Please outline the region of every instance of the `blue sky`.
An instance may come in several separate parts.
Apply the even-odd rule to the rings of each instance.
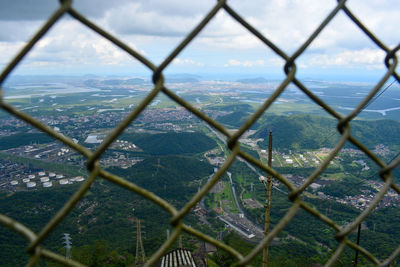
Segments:
[[[76,9],[97,24],[128,44],[156,64],[160,64],[163,60],[201,20],[212,7],[216,1],[146,0],[136,1],[76,0],[73,5]],[[284,63],[281,59],[228,15],[225,11],[221,10],[199,35],[174,61],[168,68],[167,72],[181,72],[205,75],[210,74],[223,76],[234,73],[245,76],[282,77]],[[135,60],[66,14],[34,48],[12,74],[119,74],[123,75],[148,74],[148,70]],[[385,54],[362,33],[341,11],[315,41],[296,62],[299,76],[314,78],[325,77],[353,77],[375,79],[383,75],[385,68],[383,61]],[[227,2],[252,25],[283,50],[290,55],[296,50],[335,6],[337,2],[333,0],[306,0],[238,1]],[[38,29],[57,7],[59,1],[53,0],[0,1],[0,68],[4,67]],[[397,0],[349,0],[346,5],[369,29],[389,47],[393,47],[400,42],[400,6]]]

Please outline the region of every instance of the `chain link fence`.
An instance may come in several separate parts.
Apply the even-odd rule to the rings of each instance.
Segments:
[[[352,121],[379,92],[391,76],[400,84],[400,78],[396,70],[398,62],[396,53],[400,48],[400,44],[392,49],[380,41],[345,5],[346,1],[341,0],[306,41],[292,55],[288,55],[244,19],[224,0],[219,0],[203,19],[165,59],[158,67],[145,57],[92,22],[74,9],[71,0],[63,0],[55,12],[3,71],[0,76],[0,85],[33,47],[62,16],[67,13],[80,22],[128,53],[152,71],[154,87],[135,109],[130,112],[122,121],[105,139],[95,151],[91,151],[68,138],[4,101],[2,88],[1,92],[1,108],[5,111],[60,141],[82,155],[87,159],[88,178],[69,200],[56,214],[38,234],[11,218],[0,213],[0,223],[25,237],[30,243],[26,251],[31,255],[28,266],[35,266],[42,257],[70,266],[83,266],[81,264],[41,247],[42,242],[76,205],[97,178],[101,177],[149,200],[167,211],[171,215],[170,223],[174,230],[167,241],[150,257],[145,266],[152,266],[170,248],[182,231],[208,242],[229,253],[236,258],[239,266],[245,266],[272,241],[301,208],[336,231],[337,247],[325,266],[332,266],[347,246],[362,254],[375,265],[382,266],[390,264],[400,253],[400,245],[387,259],[379,260],[364,248],[349,240],[349,236],[375,208],[390,188],[400,194],[400,187],[393,182],[392,170],[400,165],[400,155],[387,164],[353,136],[350,129]],[[226,12],[285,61],[284,70],[286,77],[268,98],[234,134],[229,133],[227,129],[185,101],[164,85],[163,71],[199,33],[217,13]],[[214,175],[193,197],[184,207],[179,210],[158,196],[134,184],[103,169],[99,162],[99,158],[125,129],[135,120],[154,98],[161,94],[164,94],[225,136],[231,153],[224,163]],[[184,224],[182,220],[219,180],[236,158],[240,157],[260,169],[273,176],[289,190],[289,199],[293,204],[281,220],[257,246],[247,255],[243,255],[231,247]],[[238,140],[274,102],[286,89],[287,89],[289,84],[294,84],[315,103],[337,120],[337,129],[342,136],[329,155],[301,186],[296,187],[279,173],[240,149]],[[314,94],[296,77],[296,60],[310,45],[327,25],[339,12],[345,13],[369,38],[374,43],[386,54],[384,62],[387,69],[384,75],[357,107],[346,116],[340,114]],[[351,222],[342,227],[328,217],[322,214],[301,199],[301,195],[319,176],[348,141],[360,149],[381,168],[379,174],[384,184],[366,209]]]

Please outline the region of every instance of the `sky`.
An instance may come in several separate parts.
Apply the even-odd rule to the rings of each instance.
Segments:
[[[93,22],[121,40],[143,55],[156,65],[160,64],[198,23],[202,20],[215,4],[215,0],[190,1],[186,0],[141,0],[137,1],[119,0],[74,0],[73,7]],[[135,59],[70,16],[66,13],[37,44],[12,74],[17,75],[57,74],[72,75],[97,74],[102,75],[150,75],[149,70]],[[267,78],[282,77],[284,61],[231,17],[224,10],[220,10],[214,18],[166,69],[166,73],[188,73],[206,76],[259,76]],[[385,55],[341,10],[305,52],[296,61],[298,70],[296,75],[312,78],[341,77],[376,80],[383,75],[386,68],[383,62]],[[294,53],[336,5],[336,0],[274,0],[266,1],[256,0],[248,1],[232,0],[227,3],[267,38],[289,55]],[[56,0],[26,0],[10,1],[0,0],[0,66],[2,70],[57,8],[60,2]],[[348,0],[346,5],[383,43],[393,49],[400,41],[400,6],[397,0]]]

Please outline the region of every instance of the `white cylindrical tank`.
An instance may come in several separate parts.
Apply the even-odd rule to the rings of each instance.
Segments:
[[[84,177],[82,176],[77,176],[77,178],[76,176],[74,180],[78,182],[85,180],[84,179]]]
[[[61,179],[60,181],[59,179],[59,184],[63,185],[68,184],[68,180],[66,179]]]
[[[52,186],[52,182],[50,180],[49,182],[45,182],[42,184],[44,188],[45,187],[51,187]]]
[[[49,177],[52,178],[56,177],[56,174],[52,172],[50,174],[49,172]]]
[[[45,176],[46,177],[41,177],[40,180],[43,184],[43,182],[48,182],[50,180],[49,177]]]
[[[56,174],[56,179],[60,179],[64,178],[64,175],[60,174],[58,174],[57,176]]]
[[[38,175],[41,176],[45,176],[46,173],[44,172],[39,172]]]
[[[34,179],[36,176],[33,174],[29,174],[31,175],[28,175],[29,180],[30,179]]]
[[[29,182],[25,185],[29,188],[31,188],[36,187],[36,183],[34,182]]]
[[[25,177],[22,181],[25,183],[31,182],[30,181],[30,179],[26,178]]]
[[[18,185],[18,181],[14,180],[9,183],[14,186],[17,185]]]

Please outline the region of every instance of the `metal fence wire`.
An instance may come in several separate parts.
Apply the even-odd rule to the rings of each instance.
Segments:
[[[122,121],[105,139],[95,151],[91,151],[68,138],[4,101],[2,88],[1,92],[1,109],[22,120],[53,137],[86,157],[89,176],[82,185],[38,234],[16,221],[0,213],[0,223],[27,238],[30,243],[26,251],[31,255],[28,265],[33,266],[37,264],[40,258],[46,258],[70,266],[83,266],[78,262],[68,259],[41,246],[42,242],[75,206],[97,178],[101,177],[126,189],[138,194],[165,209],[171,216],[170,223],[174,230],[170,236],[150,258],[144,266],[152,266],[171,246],[182,231],[208,242],[236,257],[239,266],[246,266],[286,226],[301,208],[336,231],[337,247],[325,266],[333,266],[345,248],[349,247],[361,253],[375,265],[382,266],[390,264],[400,253],[400,245],[387,259],[379,260],[364,248],[349,240],[349,235],[373,210],[383,198],[390,188],[400,194],[400,187],[393,182],[392,170],[400,165],[400,155],[387,164],[354,137],[351,133],[351,122],[379,92],[391,76],[400,84],[400,78],[396,70],[398,60],[396,53],[400,48],[400,44],[391,49],[378,39],[345,5],[345,0],[338,1],[336,6],[301,46],[291,55],[287,54],[267,38],[229,6],[226,0],[219,0],[206,15],[204,19],[197,25],[158,67],[141,54],[95,24],[74,9],[71,0],[62,0],[59,7],[32,38],[5,68],[0,75],[0,85],[33,47],[62,16],[67,13],[80,22],[128,53],[151,70],[154,87],[135,109],[130,112]],[[226,12],[285,61],[284,70],[286,77],[268,98],[236,132],[232,134],[224,127],[185,101],[164,85],[163,71],[177,56],[199,33],[218,12]],[[184,207],[178,210],[163,199],[131,182],[104,170],[99,163],[99,158],[124,130],[133,122],[157,95],[164,94],[212,127],[227,137],[227,147],[231,150],[229,156],[212,178],[193,197]],[[236,157],[240,157],[274,177],[289,190],[289,199],[293,204],[281,220],[257,246],[247,255],[243,255],[231,247],[184,224],[182,220],[210,189],[217,183]],[[337,130],[342,136],[329,155],[301,186],[296,187],[279,173],[243,151],[239,147],[239,139],[287,88],[289,84],[294,84],[313,101],[337,120]],[[339,12],[346,14],[359,29],[386,54],[384,62],[387,69],[384,75],[357,107],[346,116],[342,116],[313,93],[300,81],[296,78],[296,59],[304,52],[327,25]],[[300,195],[314,182],[348,141],[359,148],[381,168],[379,174],[384,184],[368,207],[351,222],[342,227],[328,217],[322,214],[301,199]]]

